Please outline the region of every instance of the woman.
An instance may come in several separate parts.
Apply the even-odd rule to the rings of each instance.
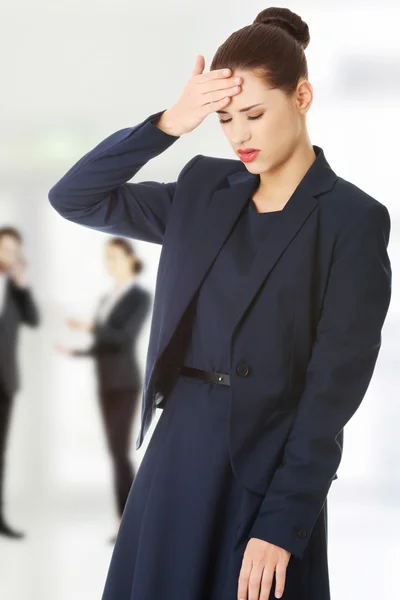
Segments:
[[[86,350],[59,349],[72,356],[92,356],[95,360],[98,379],[99,401],[109,449],[113,465],[116,506],[118,515],[117,532],[128,494],[135,475],[133,466],[129,455],[131,436],[131,429],[142,385],[142,378],[134,349],[138,336],[149,310],[150,294],[136,283],[136,277],[142,271],[143,263],[138,259],[130,242],[124,238],[114,237],[105,245],[105,262],[108,273],[114,281],[113,289],[102,299],[94,323],[88,323],[75,319],[69,319],[68,324],[73,329],[93,332],[95,342]]]
[[[218,49],[208,73],[204,73],[204,57],[197,57],[194,70],[178,101],[169,109],[155,113],[137,125],[114,133],[76,163],[48,194],[51,203],[65,218],[89,227],[162,244],[144,386],[141,427],[136,448],[140,447],[158,406],[163,409],[130,492],[106,582],[103,600],[153,599],[222,600],[283,597],[287,600],[328,600],[330,596],[327,560],[327,495],[341,459],[344,426],[356,411],[368,387],[380,345],[380,337],[390,298],[390,264],[387,253],[390,219],[385,206],[333,172],[321,148],[310,143],[305,119],[313,98],[304,51],[309,41],[308,26],[288,9],[269,8],[260,13],[253,24],[233,33]],[[222,129],[239,160],[196,155],[184,167],[175,182],[127,182],[148,162],[196,127],[212,112],[219,114]]]

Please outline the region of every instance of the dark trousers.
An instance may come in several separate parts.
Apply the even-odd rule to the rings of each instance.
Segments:
[[[99,397],[103,423],[105,430],[108,448],[111,456],[113,468],[114,487],[117,509],[120,517],[122,515],[131,486],[135,476],[135,470],[129,456],[131,441],[131,431],[134,416],[139,397],[139,390],[116,390],[101,393]]]
[[[6,450],[9,428],[13,402],[13,397],[4,391],[0,381],[0,523],[4,517],[4,490],[5,468]]]

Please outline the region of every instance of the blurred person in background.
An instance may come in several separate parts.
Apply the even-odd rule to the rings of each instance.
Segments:
[[[143,262],[138,259],[131,243],[122,237],[114,237],[105,245],[105,263],[107,271],[115,283],[107,296],[102,298],[94,321],[88,323],[75,318],[67,319],[67,323],[72,329],[94,333],[94,342],[88,349],[79,350],[58,346],[59,352],[76,357],[94,357],[98,381],[98,398],[108,446],[113,466],[115,496],[118,516],[116,532],[118,532],[119,524],[130,488],[135,476],[135,470],[129,455],[131,439],[131,430],[142,387],[142,376],[136,356],[135,346],[143,324],[148,314],[150,305],[150,294],[135,282],[137,275],[142,272]],[[114,542],[117,534],[110,539]]]
[[[1,227],[0,232],[0,535],[15,539],[21,539],[25,537],[23,533],[15,530],[8,525],[4,513],[5,467],[8,434],[9,430],[15,395],[19,387],[19,381],[17,361],[17,352],[18,332],[21,324],[26,324],[35,328],[39,323],[39,312],[28,283],[27,274],[27,264],[22,249],[22,235],[15,227]]]

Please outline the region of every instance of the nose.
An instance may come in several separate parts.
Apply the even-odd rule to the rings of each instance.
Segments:
[[[231,131],[231,141],[234,146],[239,147],[243,145],[247,144],[251,137],[250,133],[247,129],[247,126],[242,124],[236,124]]]

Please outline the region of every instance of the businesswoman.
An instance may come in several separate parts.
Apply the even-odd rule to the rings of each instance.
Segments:
[[[287,600],[328,600],[330,595],[327,559],[327,495],[341,460],[344,426],[359,407],[373,373],[390,298],[390,264],[387,252],[390,224],[387,207],[333,172],[321,147],[310,143],[305,119],[313,98],[304,51],[310,39],[306,22],[287,9],[270,8],[261,12],[252,24],[235,32],[219,47],[206,74],[202,55],[197,57],[193,72],[176,104],[106,138],[75,164],[49,192],[49,201],[62,216],[81,225],[162,245],[145,375],[141,425],[136,447],[140,447],[158,407],[161,413],[128,498],[104,590],[103,600],[177,600],[217,600],[283,598]],[[144,165],[194,129],[211,113],[218,115],[220,125],[236,157],[228,159],[197,155],[187,162],[175,182],[128,182]]]
[[[135,282],[137,275],[142,271],[143,263],[138,259],[130,241],[116,236],[105,244],[105,264],[108,273],[114,281],[112,289],[101,301],[94,322],[88,323],[75,319],[68,319],[69,326],[74,329],[93,332],[94,342],[88,349],[80,350],[58,347],[65,353],[74,356],[92,356],[95,360],[98,382],[99,404],[113,466],[115,497],[117,512],[117,531],[131,485],[136,474],[129,455],[132,424],[142,386],[142,377],[136,355],[136,342],[144,321],[148,313],[150,302],[150,294]]]

